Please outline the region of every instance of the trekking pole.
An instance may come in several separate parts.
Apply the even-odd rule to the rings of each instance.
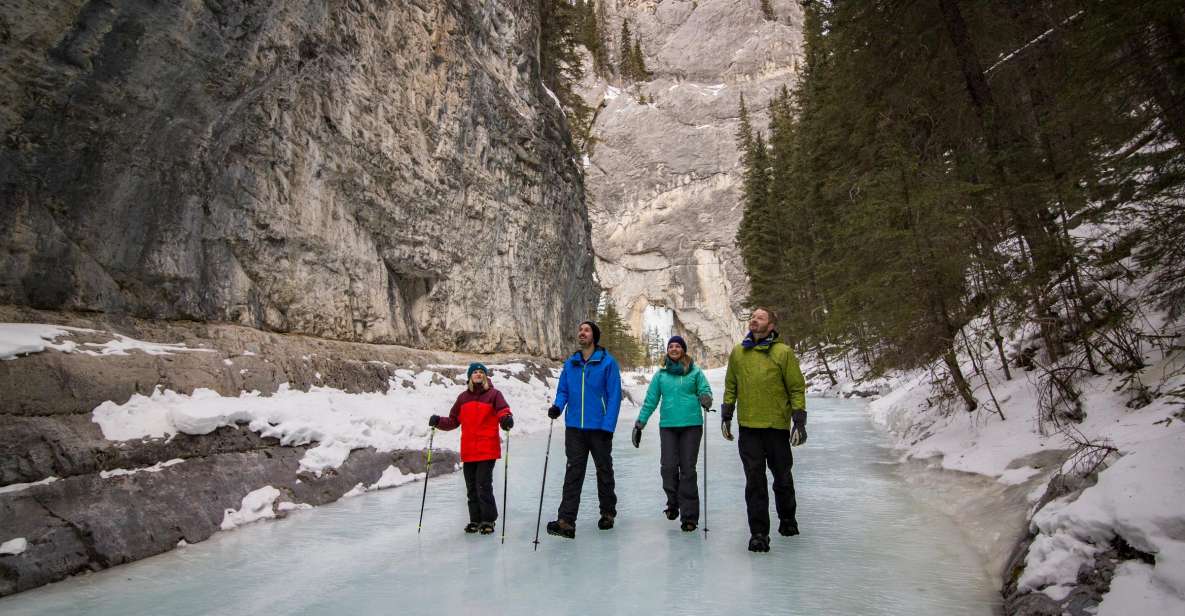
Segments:
[[[709,532],[708,519],[708,454],[707,450],[708,436],[708,432],[707,427],[708,423],[707,416],[709,411],[709,407],[703,407],[704,413],[703,446],[704,478],[704,493],[703,498],[704,506],[703,510],[704,526],[704,537],[706,541]]]
[[[426,500],[426,495],[432,457],[432,447],[436,429],[433,425],[431,429],[427,457],[424,486],[419,521],[417,528],[417,534],[422,530],[422,522]]]
[[[545,461],[540,495],[539,506],[537,517],[537,523],[534,544],[534,549],[536,552],[539,544],[539,534],[541,522],[541,514],[548,466],[550,447],[554,423],[554,418],[550,420],[549,428],[549,432],[547,444],[545,452]]]
[[[508,525],[508,514],[509,514],[507,502],[508,488],[508,471],[510,452],[510,431],[506,430],[506,456],[504,460],[504,485],[503,508],[503,526],[502,530],[501,543],[504,544],[506,536],[506,529]]]

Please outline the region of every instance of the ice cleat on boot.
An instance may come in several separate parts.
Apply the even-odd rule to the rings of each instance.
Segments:
[[[469,534],[477,533],[479,530],[479,524],[474,522],[470,522],[464,527],[464,531]]]
[[[769,552],[770,547],[770,543],[768,535],[756,534],[752,535],[748,545],[748,550],[752,552]]]
[[[563,519],[552,521],[546,525],[546,530],[548,534],[570,539],[574,539],[575,535],[575,527],[569,522]]]
[[[684,532],[694,532],[697,528],[696,522],[688,521],[683,521],[681,524],[681,530]]]
[[[673,507],[668,505],[666,509],[664,509],[664,513],[668,520],[673,520],[677,519],[679,515],[679,511],[677,507]]]
[[[614,524],[614,516],[609,514],[603,514],[598,521],[598,528],[602,530],[608,530],[613,528]]]
[[[780,535],[787,537],[799,535],[799,529],[795,520],[787,520],[785,519],[780,521],[778,531]]]
[[[495,523],[491,522],[482,522],[479,526],[479,532],[483,535],[487,535],[495,533]]]

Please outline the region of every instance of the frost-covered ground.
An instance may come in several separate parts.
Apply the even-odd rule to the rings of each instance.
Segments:
[[[1013,368],[1012,380],[1006,380],[998,360],[987,349],[979,359],[986,375],[976,374],[966,351],[961,356],[964,372],[971,377],[982,407],[974,413],[966,413],[958,402],[946,411],[934,404],[930,372],[918,371],[890,379],[890,392],[869,406],[874,420],[891,430],[906,458],[928,460],[950,470],[978,474],[1007,485],[1021,485],[1035,478],[1028,496],[1034,540],[1025,558],[1025,570],[1018,582],[1020,590],[1041,592],[1056,600],[1064,599],[1079,581],[1079,573],[1094,568],[1096,556],[1112,547],[1118,539],[1154,558],[1154,565],[1138,560],[1123,561],[1099,607],[1098,614],[1185,614],[1185,416],[1180,395],[1185,389],[1185,360],[1179,351],[1168,356],[1146,344],[1148,366],[1138,376],[1157,396],[1143,407],[1128,406],[1134,395],[1129,379],[1107,374],[1082,381],[1083,422],[1039,422],[1037,374]],[[1035,511],[1053,474],[1073,471],[1073,465],[1093,462],[1082,442],[1117,448],[1107,459],[1095,485],[1053,500]],[[1076,452],[1061,468],[1035,468],[1022,461],[1042,459],[1041,454],[1053,450]],[[1009,343],[1015,351],[1023,342],[1023,332],[1015,332]],[[1003,417],[996,413],[991,394],[998,400]]]

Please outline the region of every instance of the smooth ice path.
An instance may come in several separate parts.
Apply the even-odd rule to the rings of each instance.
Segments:
[[[287,520],[254,524],[157,557],[69,580],[0,600],[0,613],[10,616],[33,614],[129,615],[134,614],[458,614],[462,613],[625,614],[991,614],[999,601],[988,576],[952,521],[929,509],[899,478],[900,469],[859,402],[811,398],[809,444],[794,451],[801,537],[774,537],[770,554],[747,553],[741,470],[734,443],[724,442],[713,419],[709,445],[710,535],[683,533],[660,513],[664,503],[659,480],[657,420],[648,427],[639,451],[629,446],[629,428],[637,411],[625,407],[614,445],[620,518],[613,531],[596,529],[596,493],[591,460],[575,541],[542,535],[538,552],[531,551],[546,434],[512,441],[509,530],[505,546],[494,536],[464,535],[466,517],[461,473],[431,479],[423,534],[415,532],[422,486],[419,482],[291,515]],[[556,422],[543,522],[555,516],[564,464],[562,427]],[[494,478],[501,508],[503,466],[499,464]]]

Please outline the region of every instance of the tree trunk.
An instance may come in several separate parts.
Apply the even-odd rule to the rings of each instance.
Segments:
[[[960,368],[954,349],[953,345],[943,356],[943,360],[946,365],[954,383],[957,391],[965,404],[967,412],[974,412],[978,406],[978,402],[975,398],[969,384],[965,378]]]
[[[816,351],[822,362],[832,386],[836,386],[838,383],[834,373],[830,367],[825,353],[820,342],[816,341]]]

